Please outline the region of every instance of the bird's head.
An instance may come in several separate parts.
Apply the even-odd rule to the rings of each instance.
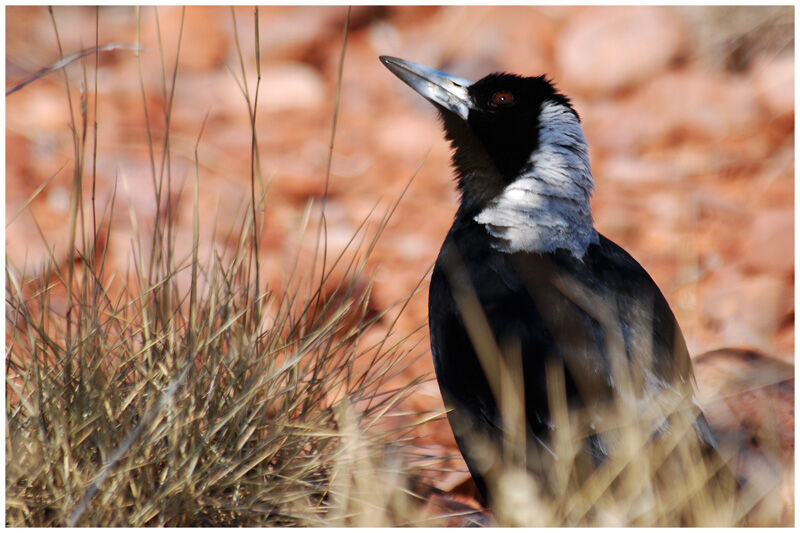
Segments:
[[[557,91],[553,84],[543,76],[527,77],[503,73],[491,74],[475,82],[453,76],[435,69],[393,57],[381,56],[381,61],[391,72],[432,103],[439,111],[444,124],[445,133],[453,148],[453,162],[462,196],[461,214],[475,217],[490,229],[512,223],[506,220],[511,213],[519,211],[538,219],[539,226],[552,225],[553,216],[560,219],[556,224],[575,224],[579,217],[588,218],[589,230],[591,226],[589,202],[593,186],[586,144],[578,115],[567,97]]]

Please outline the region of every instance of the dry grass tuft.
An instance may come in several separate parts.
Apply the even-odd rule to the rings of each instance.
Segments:
[[[84,160],[97,158],[87,146],[89,95],[82,90],[72,129],[75,152],[75,171],[70,216],[70,259],[65,266],[52,259],[43,272],[32,273],[7,263],[6,525],[14,526],[127,526],[384,525],[413,523],[423,505],[407,487],[412,458],[409,433],[423,414],[398,417],[394,408],[413,392],[415,384],[391,391],[383,385],[408,367],[415,344],[391,337],[392,315],[403,307],[375,310],[370,303],[369,279],[363,267],[388,218],[370,236],[363,225],[340,257],[326,258],[323,237],[315,265],[322,271],[292,272],[281,291],[264,290],[259,280],[258,245],[263,210],[268,208],[260,173],[255,128],[258,85],[252,97],[241,80],[250,113],[253,141],[250,203],[240,215],[239,245],[233,253],[214,251],[206,260],[198,257],[200,218],[198,211],[199,171],[195,173],[193,242],[190,257],[176,254],[176,205],[170,194],[170,112],[177,71],[174,67],[171,80],[163,76],[166,127],[161,162],[148,126],[157,218],[149,234],[131,217],[135,232],[129,272],[109,271],[103,246],[113,228],[114,200],[101,212],[84,208]],[[363,340],[364,332],[380,321],[388,333],[379,343]],[[71,104],[70,79],[62,70]],[[202,132],[195,147],[196,169]],[[336,267],[338,284],[328,279]]]

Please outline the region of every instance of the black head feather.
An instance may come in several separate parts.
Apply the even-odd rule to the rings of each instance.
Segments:
[[[513,180],[538,146],[539,116],[543,102],[550,101],[567,106],[577,116],[568,98],[557,91],[553,84],[543,76],[533,77],[526,77],[505,73],[493,73],[476,82],[468,88],[474,107],[470,109],[468,124],[483,145],[502,175],[509,181]]]

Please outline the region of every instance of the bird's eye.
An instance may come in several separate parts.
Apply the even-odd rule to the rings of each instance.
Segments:
[[[490,102],[493,107],[497,107],[506,105],[510,104],[514,102],[514,97],[512,93],[508,91],[499,91],[494,93],[492,97]]]

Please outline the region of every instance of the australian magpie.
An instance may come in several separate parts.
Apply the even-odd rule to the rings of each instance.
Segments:
[[[694,399],[692,367],[684,338],[668,303],[651,277],[627,252],[595,230],[589,201],[595,186],[579,117],[569,100],[546,77],[524,77],[503,73],[491,74],[474,83],[419,64],[383,55],[380,59],[389,70],[437,107],[450,145],[461,203],[434,266],[429,289],[429,328],[435,371],[455,438],[479,490],[491,507],[495,503],[497,476],[518,464],[539,480],[553,479],[547,471],[561,458],[556,435],[562,423],[569,424],[584,450],[571,458],[589,474],[612,454],[615,441],[607,430],[606,407],[615,406],[644,424],[650,440],[694,439],[702,457],[716,456],[713,434]],[[676,429],[681,415],[686,422],[683,430]]]

